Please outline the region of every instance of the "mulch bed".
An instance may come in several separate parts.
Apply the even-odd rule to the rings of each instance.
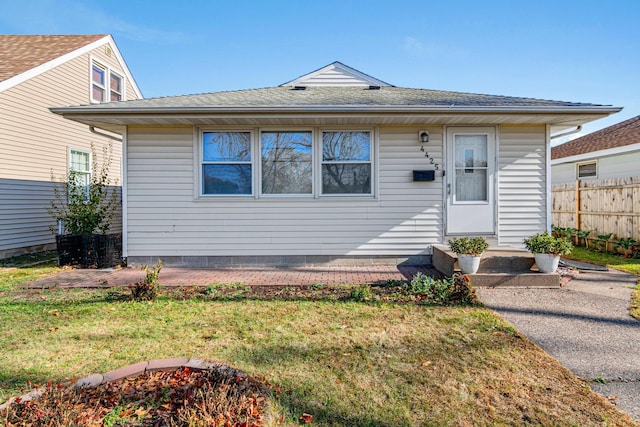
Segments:
[[[93,426],[205,426],[246,427],[263,425],[265,421],[265,411],[269,403],[271,388],[263,382],[233,369],[215,369],[201,370],[182,368],[174,371],[147,372],[139,376],[106,383],[93,388],[76,388],[63,385],[46,384],[40,398],[24,401],[17,399],[0,413],[0,422],[8,427],[19,426],[66,426],[70,425]]]

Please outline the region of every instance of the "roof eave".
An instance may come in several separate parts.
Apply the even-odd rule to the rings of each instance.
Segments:
[[[454,112],[467,113],[496,113],[501,114],[536,113],[579,114],[592,113],[609,115],[621,111],[622,107],[602,106],[520,106],[516,107],[494,106],[440,106],[404,105],[400,106],[388,105],[346,105],[342,106],[310,105],[301,106],[281,105],[270,105],[268,106],[209,106],[187,107],[119,107],[96,108],[96,106],[82,106],[49,108],[51,112],[65,116],[90,114],[104,116],[127,115],[133,114],[137,115],[160,114],[164,115],[177,114],[209,114],[232,113],[254,114],[267,113],[297,113],[301,114],[321,112],[326,113],[366,113],[370,112],[383,113],[450,113]]]

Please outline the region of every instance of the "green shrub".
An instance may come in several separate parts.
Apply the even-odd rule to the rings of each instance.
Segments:
[[[103,149],[103,165],[98,169],[94,145],[91,149],[93,160],[91,176],[91,181],[87,187],[77,171],[69,171],[61,181],[52,173],[51,178],[54,183],[53,189],[54,197],[47,211],[51,217],[58,222],[62,222],[67,233],[72,235],[83,234],[93,234],[98,232],[105,235],[108,230],[114,213],[120,202],[115,186],[118,181],[109,179],[109,169],[113,158],[111,145]],[[51,227],[52,233],[57,234],[57,227]]]
[[[146,265],[141,268],[146,272],[145,281],[138,282],[129,286],[132,294],[132,299],[136,301],[154,301],[157,295],[157,284],[160,272],[162,268],[162,263],[159,258],[155,267],[149,268]]]
[[[365,284],[352,289],[350,296],[352,300],[359,301],[366,301],[371,300],[374,296],[373,292],[370,285]]]
[[[560,255],[566,255],[572,252],[573,246],[570,240],[565,237],[554,237],[546,231],[543,233],[538,233],[529,237],[524,240],[525,247],[531,252],[534,253]]]
[[[479,304],[475,289],[472,284],[468,275],[455,274],[450,278],[438,279],[425,275],[421,273],[417,273],[409,284],[405,285],[405,292],[415,297],[420,301],[427,303],[438,305],[474,305]]]
[[[448,241],[449,246],[452,252],[459,254],[470,254],[476,256],[481,255],[489,246],[485,239],[482,237],[475,237],[471,238],[467,237],[463,237],[461,238],[454,238]]]

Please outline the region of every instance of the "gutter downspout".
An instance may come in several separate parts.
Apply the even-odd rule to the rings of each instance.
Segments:
[[[122,138],[110,135],[96,130],[94,126],[89,126],[89,130],[93,133],[110,139],[121,142],[123,141]]]
[[[580,132],[582,129],[582,125],[578,125],[576,128],[576,129],[564,132],[559,134],[552,135],[548,138],[551,140],[561,137],[569,135]]]

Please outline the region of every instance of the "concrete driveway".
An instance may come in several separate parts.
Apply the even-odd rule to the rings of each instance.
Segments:
[[[628,315],[632,290],[637,284],[638,277],[617,271],[600,272],[584,271],[560,289],[483,288],[477,292],[485,305],[501,315],[532,341],[537,344],[580,378],[590,382],[592,389],[609,399],[636,420],[640,420],[640,322]]]

